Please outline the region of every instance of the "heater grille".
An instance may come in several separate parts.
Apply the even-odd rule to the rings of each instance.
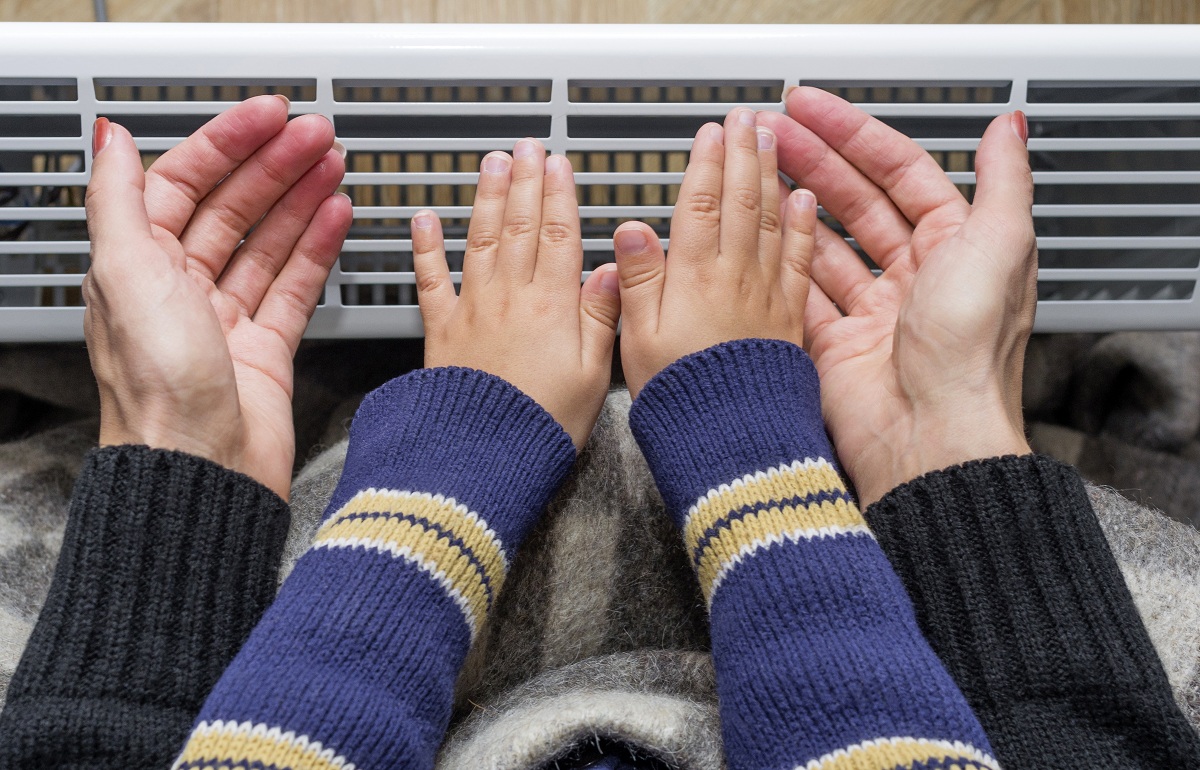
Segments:
[[[666,237],[693,132],[738,105],[780,111],[785,87],[812,84],[856,103],[920,142],[968,197],[974,192],[974,149],[992,116],[1020,108],[1029,114],[1031,159],[1037,185],[1034,215],[1040,250],[1039,330],[1200,329],[1196,282],[1200,274],[1200,47],[1187,27],[905,27],[901,36],[894,27],[582,27],[170,25],[0,25],[0,341],[78,339],[81,335],[81,281],[89,260],[82,198],[90,171],[89,124],[104,115],[131,129],[148,163],[224,108],[249,96],[277,92],[292,100],[292,112],[327,114],[349,151],[344,189],[355,203],[354,224],[310,329],[311,337],[419,336],[408,218],[422,206],[442,215],[453,269],[459,271],[480,159],[524,136],[540,137],[551,151],[566,153],[576,168],[587,270],[612,259],[611,232],[619,222],[641,218]]]

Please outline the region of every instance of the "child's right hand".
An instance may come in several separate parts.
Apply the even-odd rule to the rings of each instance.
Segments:
[[[417,212],[412,223],[414,262],[419,302],[426,333],[425,363],[427,367],[458,366],[482,370],[510,382],[544,408],[566,429],[577,449],[582,447],[596,422],[610,383],[612,352],[620,310],[616,270],[611,264],[600,267],[580,288],[583,255],[578,208],[571,165],[562,155],[546,158],[542,145],[532,138],[518,141],[512,156],[501,152],[490,153],[483,161],[468,236],[460,295],[456,293],[449,273],[440,221],[432,211]]]
[[[723,342],[746,338],[780,339],[801,345],[816,217],[815,195],[802,189],[788,195],[781,209],[774,134],[766,128],[755,129],[755,112],[742,107],[730,113],[723,127],[708,123],[697,133],[672,220],[669,261],[652,229],[640,222],[623,224],[614,235],[623,309],[622,364],[631,394],[636,396],[651,377],[679,358]]]

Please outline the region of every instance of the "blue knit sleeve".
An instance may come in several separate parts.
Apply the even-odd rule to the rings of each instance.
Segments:
[[[744,340],[719,345],[678,361],[651,379],[634,403],[629,420],[671,514],[680,529],[708,603],[726,757],[731,770],[859,770],[905,768],[973,770],[996,767],[986,737],[966,701],[919,632],[910,601],[843,484],[822,422],[817,375],[802,349],[782,341]]]
[[[567,434],[543,408],[505,381],[477,371],[450,368],[417,371],[392,381],[367,397],[353,422],[345,469],[309,551],[300,559],[272,606],[208,698],[176,768],[234,767],[286,769],[430,768],[449,720],[456,676],[506,577],[509,560],[573,464],[576,453]]]

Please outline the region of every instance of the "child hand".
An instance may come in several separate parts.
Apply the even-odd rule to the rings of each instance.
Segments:
[[[97,123],[92,178],[87,191],[87,213],[92,242],[91,265],[83,286],[87,346],[101,395],[100,445],[139,444],[188,452],[249,475],[287,499],[295,449],[292,409],[292,359],[351,221],[351,201],[334,193],[345,172],[329,120],[311,115],[288,122],[286,103],[269,95],[248,100],[218,116],[143,172],[141,157],[128,131],[103,119]]]
[[[427,367],[459,366],[482,370],[510,382],[544,408],[566,429],[577,449],[582,447],[596,422],[610,382],[612,352],[620,310],[615,266],[603,265],[580,287],[583,253],[574,179],[569,161],[560,155],[546,158],[542,145],[532,138],[518,141],[512,157],[503,152],[490,153],[483,161],[468,236],[460,295],[456,295],[449,273],[440,221],[432,211],[418,211],[412,222],[414,261],[419,302],[426,333],[425,363]]]
[[[781,186],[778,179],[774,133],[756,128],[754,111],[743,108],[732,111],[722,126],[706,124],[696,136],[671,225],[670,258],[666,260],[660,241],[644,223],[625,223],[615,231],[614,241],[619,271],[623,317],[621,348],[622,364],[631,394],[635,396],[653,375],[680,358],[719,343],[744,338],[780,339],[800,345],[803,340],[803,313],[809,285],[809,268],[816,217],[816,199],[810,191],[798,190],[786,196],[780,217]]]

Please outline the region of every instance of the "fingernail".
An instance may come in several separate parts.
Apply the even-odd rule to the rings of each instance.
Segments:
[[[333,143],[332,147],[340,156],[344,160],[347,156],[347,149],[343,143],[336,139]]]
[[[514,157],[519,158],[527,158],[534,157],[542,152],[537,142],[529,137],[518,141],[515,146],[514,151]]]
[[[759,150],[767,150],[772,149],[775,145],[775,136],[770,129],[763,127],[757,128],[757,145]]]
[[[648,243],[645,233],[639,228],[632,227],[627,229],[619,230],[614,234],[614,241],[617,251],[628,254],[638,253],[642,251],[647,247]]]
[[[351,203],[352,207],[354,204],[353,198],[345,192],[338,192],[337,195],[344,198]]]
[[[1011,123],[1014,131],[1023,144],[1028,144],[1028,123],[1026,115],[1023,111],[1018,110],[1011,114]]]
[[[783,92],[783,101],[787,102],[786,101],[790,94],[799,87],[796,85],[790,85],[785,88]]]
[[[94,123],[92,145],[93,153],[93,157],[99,154],[109,143],[111,136],[111,122],[105,117],[98,117]]]
[[[614,295],[619,295],[619,275],[616,269],[610,268],[603,271],[599,280],[600,288],[605,292]]]
[[[413,226],[417,229],[424,230],[428,230],[432,228],[434,222],[435,216],[432,212],[423,210],[418,212],[413,219]]]
[[[492,153],[485,157],[482,167],[483,171],[487,173],[499,174],[508,172],[511,161],[510,157],[506,153],[499,152]]]
[[[565,157],[558,155],[552,155],[547,158],[546,165],[546,174],[548,175],[560,173],[564,168],[566,160]]]
[[[747,108],[738,110],[738,121],[743,125],[751,126],[755,125],[755,118],[754,111]]]
[[[272,94],[283,102],[289,111],[290,111],[291,102],[289,98],[282,94]]]
[[[723,129],[721,125],[713,124],[708,127],[706,134],[709,140],[719,144],[723,144]]]
[[[816,197],[812,192],[805,189],[797,189],[792,195],[793,205],[800,211],[815,209],[817,205]]]

